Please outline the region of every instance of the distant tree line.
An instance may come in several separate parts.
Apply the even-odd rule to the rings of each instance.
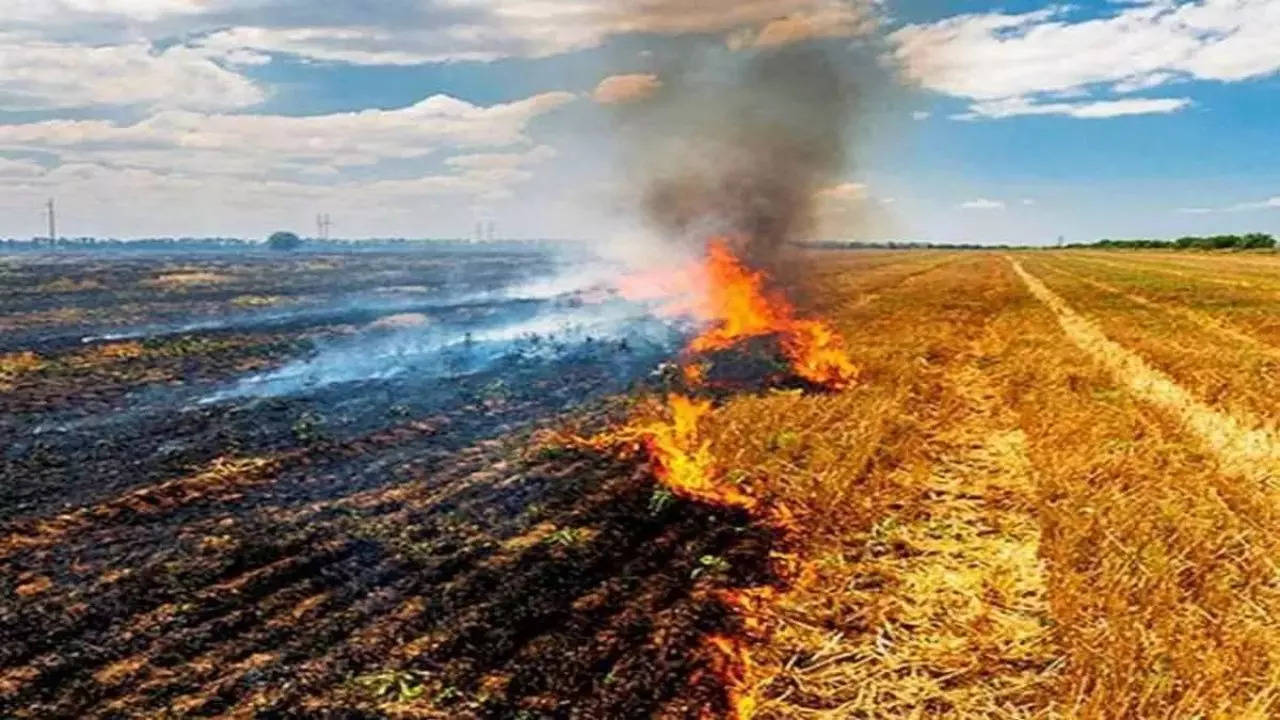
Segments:
[[[823,242],[803,243],[799,244],[804,247],[819,249],[839,249],[846,250],[869,249],[928,249],[951,250],[998,250],[1027,249],[1023,247],[1010,246],[1006,244],[994,245],[985,245],[973,243],[964,243],[956,244],[910,241],[845,241],[841,242]]]
[[[1277,241],[1273,236],[1263,233],[1248,233],[1243,235],[1186,236],[1172,240],[1150,239],[1103,239],[1089,244],[1072,244],[1065,246],[1071,248],[1156,249],[1191,250],[1217,250],[1274,249],[1277,245]]]
[[[236,249],[251,250],[267,248],[290,249],[302,247],[315,251],[414,250],[431,250],[445,248],[480,252],[511,249],[518,250],[557,247],[577,241],[550,238],[522,240],[507,239],[488,242],[477,242],[464,238],[393,238],[337,239],[300,238],[292,233],[278,233],[275,241],[232,237],[164,237],[129,239],[87,237],[60,237],[52,241],[46,237],[23,239],[12,238],[0,239],[0,251],[47,251],[52,250],[81,251],[99,250],[222,251]]]
[[[302,246],[303,241],[299,236],[291,232],[283,231],[278,231],[269,236],[265,244],[273,250],[288,251],[297,249]]]
[[[55,248],[78,249],[109,248],[161,249],[176,248],[209,248],[250,247],[261,245],[258,241],[229,237],[217,237],[197,238],[191,237],[169,238],[149,238],[133,240],[124,240],[113,238],[79,237],[60,237],[52,241],[46,237],[26,240],[10,238],[0,242],[11,248]]]

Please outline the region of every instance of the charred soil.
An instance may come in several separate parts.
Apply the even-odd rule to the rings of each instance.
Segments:
[[[626,391],[638,389],[636,367],[655,364],[632,347],[602,342],[550,364],[514,354],[446,381],[402,375],[321,386],[285,396],[201,400],[241,376],[282,368],[377,317],[404,310],[405,302],[271,316],[283,304],[338,295],[352,276],[362,288],[430,286],[449,279],[427,259],[407,273],[403,257],[296,257],[283,269],[235,259],[27,259],[5,271],[5,334],[0,381],[0,716],[23,718],[203,717],[434,717],[541,718],[697,717],[726,711],[728,698],[705,646],[708,636],[736,633],[735,620],[720,598],[725,590],[777,583],[769,568],[777,534],[744,512],[679,498],[657,485],[645,461],[544,443],[535,432],[572,421],[575,428],[601,428],[626,412]],[[511,258],[484,258],[479,278],[516,277]],[[204,328],[173,324],[178,317],[211,319]]]

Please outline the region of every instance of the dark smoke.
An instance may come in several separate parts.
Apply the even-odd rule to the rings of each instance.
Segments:
[[[780,273],[787,249],[797,242],[812,238],[817,226],[816,192],[837,183],[848,167],[848,139],[855,108],[853,85],[836,59],[820,46],[726,53],[711,66],[668,68],[660,75],[665,86],[653,100],[630,117],[627,136],[637,160],[640,200],[646,218],[667,238],[698,245],[713,235],[731,235],[747,262]]]

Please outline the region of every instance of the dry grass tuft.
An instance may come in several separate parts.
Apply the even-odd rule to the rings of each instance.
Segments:
[[[115,361],[128,360],[140,358],[146,353],[142,344],[136,341],[126,341],[124,342],[109,343],[96,346],[80,354],[77,360],[90,364],[105,363]]]
[[[270,295],[259,295],[248,294],[236,296],[230,301],[233,306],[243,308],[269,307],[278,304],[283,301],[283,297]]]
[[[187,288],[187,287],[217,285],[229,283],[235,279],[231,276],[215,272],[190,270],[174,272],[159,275],[141,283],[149,287],[171,290]]]
[[[60,279],[39,285],[34,291],[41,293],[67,293],[92,291],[105,289],[105,285],[94,279],[86,279],[78,280],[70,278],[60,278]]]
[[[36,353],[28,351],[0,355],[0,391],[12,390],[12,382],[16,380],[23,375],[38,371],[44,367],[45,363]]]

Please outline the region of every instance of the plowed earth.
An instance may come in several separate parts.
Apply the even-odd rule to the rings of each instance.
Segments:
[[[172,257],[22,256],[1,263],[4,322],[0,370],[0,716],[23,718],[192,717],[689,717],[725,711],[726,695],[705,652],[706,636],[735,631],[716,591],[773,582],[767,568],[774,535],[741,513],[679,500],[658,491],[644,462],[533,443],[532,432],[569,421],[586,430],[619,418],[626,408],[607,398],[636,387],[633,366],[651,368],[661,359],[613,345],[551,364],[515,357],[446,381],[405,376],[332,385],[288,396],[197,402],[239,376],[279,367],[414,303],[344,303],[351,293],[400,288],[429,308],[432,286],[487,290],[518,279],[541,259],[482,255],[458,259],[410,256]]]

